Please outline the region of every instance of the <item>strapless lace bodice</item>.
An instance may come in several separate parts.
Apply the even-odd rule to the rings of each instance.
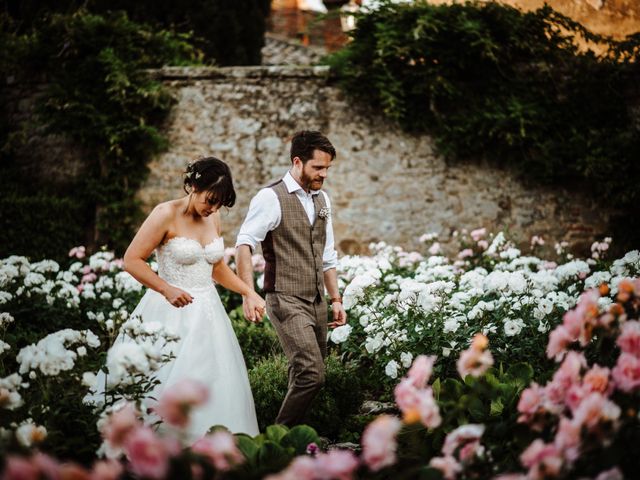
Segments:
[[[203,247],[197,240],[185,237],[175,237],[156,249],[159,276],[171,284],[180,287],[188,288],[199,287],[212,286],[212,265],[224,257],[224,240],[220,237]]]

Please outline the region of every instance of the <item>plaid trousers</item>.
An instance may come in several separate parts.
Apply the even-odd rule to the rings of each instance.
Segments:
[[[325,359],[327,352],[327,322],[328,308],[323,298],[319,296],[312,302],[287,294],[277,293],[268,293],[266,297],[267,313],[276,331],[288,361],[288,390],[275,422],[289,427],[302,423],[311,403],[325,381]]]

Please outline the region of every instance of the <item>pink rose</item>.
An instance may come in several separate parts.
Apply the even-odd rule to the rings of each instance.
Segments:
[[[557,433],[554,440],[554,444],[558,451],[564,453],[564,457],[570,462],[574,462],[579,456],[580,451],[581,429],[581,425],[577,422],[570,421],[569,419],[563,417],[560,420]]]
[[[71,249],[68,254],[69,257],[74,257],[80,259],[84,258],[86,254],[86,248],[83,246],[79,246]]]
[[[419,400],[418,390],[413,383],[411,379],[407,378],[403,378],[396,386],[394,390],[394,394],[396,403],[400,409],[404,414],[414,411],[417,411]]]
[[[486,235],[486,228],[482,227],[484,228],[480,228],[470,231],[470,235],[473,240],[477,242]]]
[[[251,258],[254,272],[261,273],[263,273],[266,265],[266,262],[263,256],[259,254],[254,254]]]
[[[575,340],[564,325],[559,325],[550,333],[546,352],[548,358],[553,358],[557,361],[561,360],[565,355],[567,346]]]
[[[555,373],[553,377],[552,382],[547,385],[546,389],[547,397],[554,403],[563,403],[567,393],[572,386],[580,384],[581,376],[581,369],[586,367],[586,360],[582,354],[574,351],[569,351],[560,367]]]
[[[424,388],[427,382],[431,376],[434,363],[437,357],[433,356],[419,355],[414,361],[407,374],[408,377],[416,388]]]
[[[226,430],[218,430],[204,437],[196,442],[191,448],[192,452],[202,455],[209,459],[218,471],[226,471],[239,464],[244,461],[244,456],[237,447],[234,436]]]
[[[141,426],[129,433],[125,446],[125,450],[131,466],[131,471],[135,474],[142,477],[147,477],[151,479],[163,479],[168,472],[170,455],[173,449],[159,438],[155,434],[148,426]]]
[[[190,379],[184,379],[177,382],[163,392],[154,410],[163,420],[172,425],[180,427],[186,427],[190,420],[189,416],[193,408],[203,404],[208,400],[208,389],[204,384]]]
[[[358,468],[358,461],[354,454],[348,450],[331,450],[327,453],[321,453],[317,455],[315,459],[316,477],[319,480],[350,480],[353,476],[353,472]]]
[[[73,463],[62,463],[60,467],[55,478],[60,478],[64,480],[90,480],[91,478],[90,473],[84,468],[77,464]]]
[[[574,309],[566,312],[563,316],[563,326],[566,330],[568,337],[570,337],[572,341],[577,340],[584,320],[580,314]]]
[[[6,458],[5,467],[2,478],[8,480],[38,480],[40,477],[40,471],[31,461],[25,458],[11,455]]]
[[[485,373],[486,370],[493,365],[493,358],[489,350],[482,351],[471,348],[462,352],[457,362],[457,369],[460,375],[463,379],[468,375],[478,377]]]
[[[96,274],[94,273],[88,273],[84,275],[83,275],[81,279],[81,284],[89,283],[93,283],[98,278]]]
[[[435,469],[440,470],[445,480],[452,480],[456,478],[457,474],[462,471],[462,466],[458,463],[454,457],[450,456],[446,456],[444,457],[435,457],[430,460],[429,466]]]
[[[482,250],[486,250],[487,249],[489,245],[488,241],[484,240],[479,240],[477,243],[478,247],[482,249]]]
[[[388,415],[382,415],[378,417],[366,427],[362,436],[362,457],[366,465],[374,472],[391,465],[395,463],[396,459],[396,447],[397,449],[396,435],[400,431],[402,424],[398,418]]]
[[[526,389],[522,392],[518,403],[517,410],[521,414],[518,419],[518,422],[530,422],[535,417],[537,413],[543,410],[543,405],[545,398],[545,389],[536,383],[532,383],[530,387]]]
[[[475,454],[480,452],[481,446],[479,441],[485,431],[485,426],[481,424],[466,424],[457,428],[448,434],[443,445],[442,452],[446,457],[450,456],[454,456],[455,452],[459,450],[459,459],[463,462],[470,460]]]
[[[113,460],[101,460],[94,463],[90,478],[93,480],[115,480],[119,479],[122,474],[124,469],[122,465],[119,461]]]
[[[533,479],[541,479],[558,475],[562,469],[563,463],[563,459],[561,453],[553,444],[545,444],[541,439],[536,439],[522,454],[520,458],[522,464],[529,469],[528,478]]]
[[[316,463],[314,458],[307,456],[297,456],[286,469],[277,474],[268,476],[263,480],[314,480],[316,477]]]
[[[224,249],[224,259],[225,264],[227,264],[235,257],[236,249],[232,247],[228,247]]]
[[[640,359],[634,355],[623,351],[619,357],[615,366],[612,371],[612,377],[615,383],[617,389],[626,392],[631,392],[640,387]]]
[[[578,425],[585,427],[591,431],[602,422],[614,422],[620,417],[620,409],[616,404],[611,401],[606,399],[603,395],[597,392],[593,392],[586,396],[575,411],[573,421]]]
[[[469,248],[465,248],[467,249],[464,249],[458,253],[457,258],[462,259],[464,259],[473,256],[473,250]]]
[[[420,391],[418,409],[421,423],[426,427],[431,429],[440,426],[442,420],[440,414],[438,405],[433,396],[432,390],[430,388],[425,390]]]
[[[135,407],[132,403],[126,403],[122,408],[110,414],[101,430],[102,437],[113,447],[117,448],[121,446],[125,443],[127,437],[133,430],[141,425],[138,419],[138,413]]]
[[[594,392],[599,392],[606,395],[611,394],[612,386],[609,381],[610,370],[605,367],[601,367],[596,364],[584,375],[583,384],[587,390]]]
[[[622,351],[623,352],[631,354],[637,357],[640,357],[640,322],[633,320],[631,320],[626,322],[622,325],[620,334],[616,342]]]

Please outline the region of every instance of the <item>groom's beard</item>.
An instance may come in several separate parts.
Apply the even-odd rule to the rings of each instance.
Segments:
[[[321,177],[313,177],[308,175],[303,171],[301,175],[301,181],[305,189],[310,190],[319,190],[322,188],[324,179]]]

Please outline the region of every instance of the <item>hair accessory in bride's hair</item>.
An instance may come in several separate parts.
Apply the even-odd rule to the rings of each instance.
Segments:
[[[318,217],[322,219],[325,219],[331,216],[331,212],[330,208],[326,207],[322,207],[318,213]]]

